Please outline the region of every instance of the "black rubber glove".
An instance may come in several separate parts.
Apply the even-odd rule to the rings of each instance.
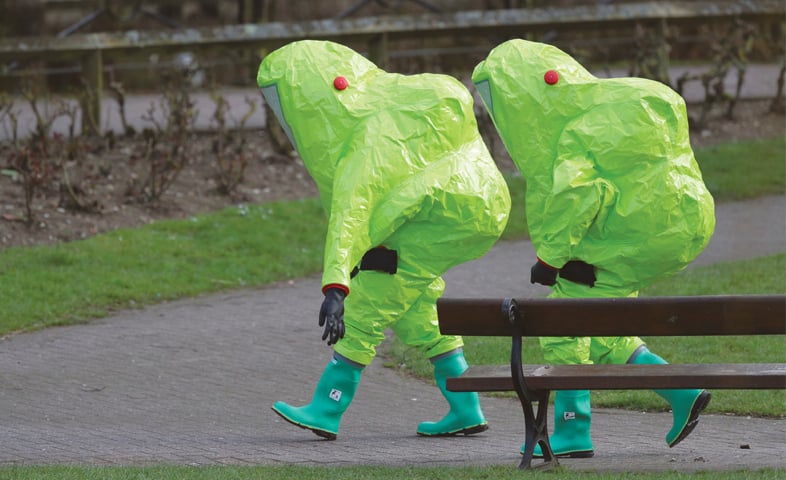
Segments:
[[[560,277],[573,282],[586,285],[590,287],[594,287],[596,279],[595,269],[594,266],[583,261],[579,260],[573,260],[566,263],[559,271]]]
[[[531,283],[537,283],[548,286],[552,286],[556,284],[558,270],[538,260],[531,268]]]
[[[345,291],[339,288],[328,288],[325,292],[325,297],[320,309],[319,320],[319,327],[324,326],[324,331],[322,336],[322,340],[328,340],[327,344],[332,345],[338,342],[345,334],[344,315],[344,307]]]

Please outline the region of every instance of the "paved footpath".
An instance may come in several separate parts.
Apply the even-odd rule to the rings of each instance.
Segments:
[[[318,275],[270,286],[167,303],[124,312],[83,325],[49,329],[0,339],[0,466],[44,464],[145,465],[163,463],[197,465],[249,464],[392,465],[511,465],[517,465],[524,421],[517,400],[484,396],[482,402],[492,428],[473,437],[423,438],[414,434],[418,421],[438,419],[447,407],[434,385],[401,375],[378,359],[365,371],[355,400],[346,414],[338,440],[330,443],[280,420],[269,408],[276,399],[306,404],[331,350],[321,342],[316,316],[321,300]],[[670,414],[597,409],[594,416],[593,433],[596,455],[593,459],[563,461],[570,469],[610,471],[731,470],[786,466],[786,420],[705,415],[692,435],[672,450],[662,440],[670,425]],[[717,207],[717,233],[696,265],[786,252],[786,196],[777,196]],[[446,274],[448,296],[492,297],[545,295],[547,289],[528,284],[528,270],[534,256],[530,242],[503,242],[483,258],[458,267]]]

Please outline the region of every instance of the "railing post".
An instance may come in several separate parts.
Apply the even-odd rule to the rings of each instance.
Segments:
[[[261,14],[257,6],[258,2],[255,0],[238,0],[239,14],[239,21],[243,24],[256,23],[260,20]]]
[[[100,133],[101,129],[101,107],[103,84],[103,72],[102,51],[98,49],[85,55],[83,59],[82,71],[84,84],[84,94],[82,98],[82,132],[87,133]]]
[[[388,36],[386,32],[383,32],[371,38],[369,42],[369,59],[381,69],[386,70],[388,66]]]

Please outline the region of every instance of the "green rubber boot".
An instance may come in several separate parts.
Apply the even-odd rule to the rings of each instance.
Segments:
[[[289,422],[302,428],[313,431],[316,435],[331,440],[336,440],[342,415],[349,406],[354,396],[363,368],[360,366],[354,365],[334,356],[326,367],[316,387],[311,403],[300,407],[295,407],[280,401],[275,403],[272,408],[276,413]]]
[[[480,408],[479,397],[476,392],[451,392],[446,389],[446,378],[451,377],[457,377],[464,373],[468,367],[462,350],[458,349],[431,359],[434,369],[434,374],[437,385],[448,402],[450,409],[446,416],[437,422],[423,422],[418,425],[417,434],[424,436],[447,436],[459,434],[469,435],[482,432],[488,429],[488,424]]]
[[[590,392],[586,390],[568,390],[564,391],[556,391],[554,403],[554,429],[549,438],[550,445],[555,456],[570,458],[591,458],[594,454],[590,433],[591,419]],[[543,457],[540,445],[536,445],[533,454],[534,459]],[[525,445],[521,444],[521,454],[525,449]]]
[[[653,391],[670,403],[673,415],[673,426],[666,436],[666,441],[669,447],[673,447],[689,435],[697,425],[699,415],[707,406],[711,398],[711,394],[705,390],[691,389],[680,390],[667,389]],[[638,364],[668,364],[665,360],[649,351],[646,347],[642,347],[634,353],[629,363]]]

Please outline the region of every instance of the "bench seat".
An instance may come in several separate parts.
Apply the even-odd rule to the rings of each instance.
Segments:
[[[534,390],[614,390],[637,389],[685,389],[700,388],[723,389],[786,389],[786,364],[757,364],[678,364],[656,365],[523,365],[522,369],[527,387]],[[510,366],[506,365],[490,366],[471,366],[461,377],[447,378],[447,389],[451,391],[476,391],[480,392],[503,391],[515,391]]]

